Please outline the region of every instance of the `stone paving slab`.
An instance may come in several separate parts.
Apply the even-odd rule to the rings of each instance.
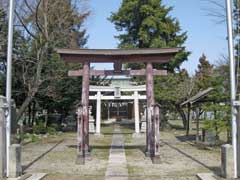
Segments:
[[[128,180],[128,172],[127,163],[124,146],[124,138],[122,134],[120,134],[121,132],[119,127],[117,126],[116,125],[114,132],[116,134],[113,134],[111,147],[110,152],[108,165],[107,170],[105,176],[105,180]]]
[[[41,180],[48,174],[44,173],[35,173],[33,174],[26,174],[21,177],[15,178],[7,178],[7,180]]]
[[[35,174],[31,174],[33,175],[26,179],[27,180],[41,180],[48,174],[44,173],[33,173]]]
[[[212,173],[199,173],[198,175],[197,173],[197,178],[200,180],[217,180],[214,176],[214,174]]]

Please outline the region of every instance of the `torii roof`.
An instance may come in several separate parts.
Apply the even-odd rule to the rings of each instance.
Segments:
[[[182,50],[181,48],[150,48],[148,49],[57,49],[57,51],[66,62],[75,63],[81,63],[86,62],[86,61],[95,63],[102,62],[119,62],[123,63],[134,62],[142,62],[163,63],[168,63],[178,52]]]

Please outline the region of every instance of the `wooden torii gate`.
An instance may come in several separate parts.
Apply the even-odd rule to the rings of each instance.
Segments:
[[[169,63],[172,58],[182,49],[180,48],[165,48],[161,49],[131,49],[127,50],[123,49],[110,49],[106,50],[100,49],[57,49],[57,51],[64,60],[69,63],[82,63],[83,69],[75,71],[69,71],[69,76],[82,76],[82,98],[81,105],[78,109],[79,118],[78,119],[78,145],[77,164],[85,164],[85,156],[90,153],[89,140],[89,133],[88,129],[89,117],[89,113],[88,109],[89,103],[89,82],[90,76],[94,76],[101,75],[103,76],[112,75],[110,76],[117,75],[146,76],[146,83],[147,105],[147,123],[146,146],[146,155],[152,158],[153,163],[157,163],[159,158],[159,127],[160,115],[159,106],[155,104],[154,97],[154,86],[153,75],[167,75],[167,70],[157,70],[153,69],[153,63]],[[114,70],[90,70],[90,63],[114,63]],[[146,63],[146,69],[142,70],[122,70],[122,63]]]

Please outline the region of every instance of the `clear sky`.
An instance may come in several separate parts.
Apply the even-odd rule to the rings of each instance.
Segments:
[[[183,31],[188,31],[188,39],[185,45],[187,49],[192,52],[191,56],[190,56],[188,61],[183,64],[182,68],[186,68],[191,74],[195,72],[198,62],[200,56],[204,53],[208,58],[211,63],[217,63],[220,57],[227,54],[226,28],[224,23],[220,25],[215,23],[212,17],[208,17],[207,12],[203,9],[209,8],[209,4],[203,0],[163,0],[163,3],[168,6],[175,6],[171,14],[171,15],[179,20]],[[115,29],[113,24],[106,19],[111,15],[111,12],[116,12],[121,4],[122,0],[90,0],[89,7],[92,12],[92,14],[89,18],[86,26],[88,30],[89,38],[88,45],[87,43],[88,48],[94,48],[98,49],[103,48],[116,48],[118,41],[113,37],[119,33]],[[93,65],[98,69],[106,69],[110,67],[110,65],[105,64],[103,65]]]

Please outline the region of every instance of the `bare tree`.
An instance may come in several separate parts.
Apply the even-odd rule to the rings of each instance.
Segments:
[[[226,22],[226,13],[225,4],[225,0],[202,0],[205,4],[206,2],[206,7],[203,8],[203,11],[205,11],[207,16],[211,17],[213,21],[214,22],[218,24],[222,24],[222,23]]]
[[[26,92],[26,96],[17,114],[17,119],[20,119],[25,110],[30,104],[44,82],[59,78],[58,73],[56,73],[57,66],[56,64],[56,69],[48,69],[51,57],[54,53],[54,48],[59,47],[78,47],[84,45],[86,40],[85,35],[86,30],[82,28],[83,20],[89,15],[89,11],[81,12],[78,11],[78,7],[73,7],[70,0],[69,1],[63,0],[20,0],[17,8],[15,12],[17,16],[17,20],[16,24],[24,39],[24,43],[21,44],[21,48],[18,49],[18,57],[15,58],[16,72],[20,75]]]

